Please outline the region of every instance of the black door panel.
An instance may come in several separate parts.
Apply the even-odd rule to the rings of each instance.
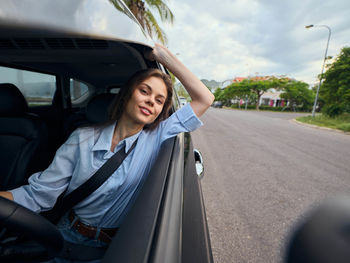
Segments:
[[[201,187],[199,179],[196,172],[193,149],[190,134],[186,134],[186,142],[189,147],[185,166],[183,195],[184,200],[183,211],[182,233],[183,237],[182,244],[182,262],[202,262],[200,263],[214,262],[212,254],[209,233],[207,223],[205,210]]]
[[[125,221],[110,245],[102,262],[104,263],[121,262],[135,263],[144,262],[148,262],[149,257],[153,246],[153,241],[156,231],[161,205],[166,183],[168,171],[174,146],[174,137],[164,142],[161,148],[159,155],[144,184],[141,189],[139,194],[133,206],[125,219]]]

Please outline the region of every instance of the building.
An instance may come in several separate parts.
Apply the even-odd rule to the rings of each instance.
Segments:
[[[266,91],[260,98],[259,105],[264,105],[274,107],[283,107],[287,105],[288,103],[287,101],[280,97],[280,96],[282,93],[283,92],[273,91]]]

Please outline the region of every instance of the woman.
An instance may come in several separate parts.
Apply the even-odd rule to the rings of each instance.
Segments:
[[[214,98],[210,91],[167,49],[160,45],[156,44],[152,52],[147,55],[149,59],[158,61],[173,73],[182,83],[192,98],[192,102],[188,104],[167,118],[172,99],[172,85],[168,76],[160,71],[155,69],[142,71],[133,76],[127,83],[129,93],[122,96],[120,100],[114,103],[119,106],[112,109],[111,122],[101,128],[90,127],[75,130],[65,144],[59,148],[52,163],[45,171],[34,174],[29,178],[29,184],[7,192],[0,192],[0,195],[16,202],[34,211],[38,212],[51,209],[54,205],[58,196],[65,191],[69,193],[83,183],[116,152],[125,146],[125,152],[129,150],[132,144],[137,140],[136,146],[110,178],[92,194],[74,207],[73,212],[63,217],[57,225],[66,240],[92,246],[106,246],[116,229],[120,226],[136,195],[157,156],[161,143],[165,140],[176,135],[181,132],[192,131],[203,124],[198,118],[210,107]],[[93,235],[89,234],[77,227],[77,221],[82,226],[94,229]]]

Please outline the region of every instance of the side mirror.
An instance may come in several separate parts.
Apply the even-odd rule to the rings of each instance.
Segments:
[[[204,175],[204,168],[203,159],[201,154],[199,150],[195,149],[194,150],[194,155],[196,170],[196,172],[199,178],[202,179]]]

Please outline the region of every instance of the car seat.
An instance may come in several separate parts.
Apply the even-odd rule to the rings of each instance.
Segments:
[[[99,94],[90,99],[85,109],[72,115],[65,121],[64,130],[64,138],[68,138],[71,133],[77,128],[92,125],[94,125],[108,121],[108,111],[110,106],[112,102],[115,98],[116,94],[108,93],[102,93],[104,94]]]
[[[24,97],[20,91],[14,84],[4,83],[0,85],[0,150],[0,190],[9,190],[27,183],[28,178],[32,173],[41,169],[43,165],[48,163],[45,157],[45,151],[48,140],[47,130],[46,126],[39,116],[34,114],[28,113],[28,105]]]

